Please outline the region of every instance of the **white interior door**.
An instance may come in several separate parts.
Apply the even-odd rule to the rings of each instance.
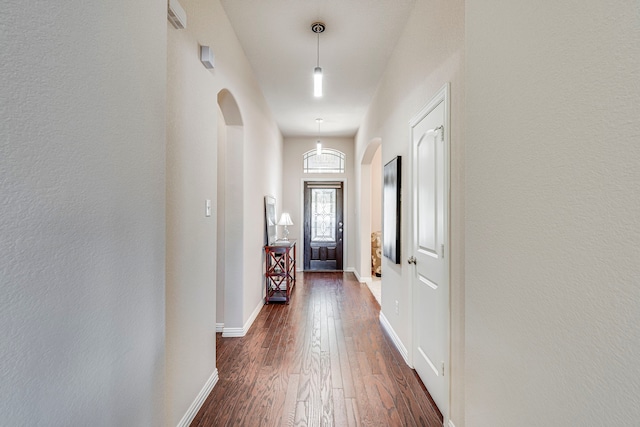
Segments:
[[[412,282],[413,298],[413,342],[412,355],[414,367],[443,415],[446,424],[448,418],[449,406],[449,316],[448,213],[449,194],[448,141],[448,84],[434,98],[411,122],[412,152],[413,235],[412,255],[409,259],[414,274]]]

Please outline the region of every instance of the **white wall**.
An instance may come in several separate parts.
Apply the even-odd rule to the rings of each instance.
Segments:
[[[177,424],[215,370],[215,336],[216,316],[218,280],[235,270],[231,262],[241,263],[242,277],[232,281],[235,299],[230,292],[225,292],[224,320],[225,328],[242,329],[255,309],[262,303],[262,253],[264,218],[263,196],[267,194],[280,195],[282,183],[282,138],[253,75],[252,70],[219,1],[180,0],[188,15],[187,30],[177,30],[170,27],[168,33],[167,193],[167,426]],[[224,272],[217,274],[217,217],[230,193],[226,189],[236,183],[241,183],[240,223],[237,230],[227,229],[224,238],[227,244],[236,239],[239,256],[225,256]],[[224,135],[228,144],[234,143],[238,134],[243,146],[225,147],[219,152],[229,157],[229,152],[239,153],[244,164],[242,176],[226,179],[224,193],[219,195],[217,164],[219,135]],[[225,126],[221,121],[217,94],[224,89],[228,90],[239,107],[243,126]],[[199,45],[210,45],[215,53],[216,65],[214,70],[206,70],[199,60]],[[211,199],[216,210],[210,219],[204,216],[204,199]]]
[[[613,425],[636,426],[640,417],[640,370],[637,363],[640,352],[640,217],[640,144],[640,34],[638,2],[630,0],[615,2],[557,2],[542,5],[528,1],[492,3],[471,0],[466,2],[467,149],[466,376],[467,426]]]
[[[226,224],[225,206],[226,188],[226,159],[227,155],[226,144],[227,135],[226,128],[223,124],[224,118],[221,111],[218,109],[217,128],[217,143],[218,147],[217,158],[217,194],[215,206],[217,219],[216,254],[216,325],[224,325],[225,287],[225,276],[226,272],[225,268],[226,256],[224,249],[226,245],[226,232],[225,228]]]
[[[381,155],[382,151],[380,147],[376,150],[371,162],[370,173],[371,191],[371,231],[373,232],[382,230],[382,176],[383,167],[381,159]]]
[[[165,186],[166,9],[163,2],[118,0],[107,2],[43,2],[28,6],[19,2],[3,2],[0,59],[0,210],[0,416],[3,425],[99,425],[163,425]]]
[[[289,227],[289,239],[298,241],[297,248],[298,268],[303,269],[303,245],[304,241],[303,226],[303,180],[345,180],[344,191],[344,217],[345,221],[344,238],[344,257],[343,266],[345,270],[354,268],[355,262],[355,235],[354,230],[356,226],[354,210],[355,203],[354,178],[354,138],[322,137],[323,148],[331,148],[345,153],[345,174],[303,174],[303,154],[311,150],[315,150],[317,138],[285,138],[284,143],[284,164],[283,177],[284,181],[282,201],[278,200],[277,215],[279,219],[282,212],[289,212],[294,225]],[[282,227],[278,225],[278,236],[281,237]]]
[[[408,165],[410,150],[410,133],[409,122],[446,82],[451,82],[451,249],[451,375],[451,418],[457,427],[464,425],[464,242],[464,147],[463,143],[464,105],[463,55],[464,45],[464,4],[462,0],[451,1],[441,0],[437,1],[417,0],[404,32],[398,43],[356,138],[356,177],[361,176],[360,163],[370,141],[381,137],[383,165],[399,154],[404,158],[404,165]],[[383,257],[382,266],[382,311],[407,349],[410,348],[412,332],[409,313],[411,276],[409,266],[404,261],[408,257],[410,238],[410,194],[408,185],[402,185],[401,249],[403,264],[393,264]],[[403,167],[402,182],[409,183],[408,167]],[[357,206],[357,216],[369,207]],[[395,300],[399,301],[399,314],[395,315]]]
[[[243,326],[246,327],[251,315],[264,303],[263,273],[265,220],[264,213],[264,195],[272,195],[280,200],[283,189],[283,165],[284,147],[282,135],[271,115],[257,84],[255,83],[254,92],[237,100],[241,108],[246,107],[244,167],[244,258],[244,289]]]

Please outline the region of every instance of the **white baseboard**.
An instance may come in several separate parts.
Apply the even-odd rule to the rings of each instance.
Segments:
[[[224,327],[222,331],[222,337],[244,337],[249,330],[255,320],[259,314],[264,305],[264,304],[261,300],[254,310],[249,318],[242,328],[228,328]]]
[[[219,378],[217,367],[198,394],[196,398],[191,405],[178,424],[177,427],[188,427],[196,416],[202,405],[211,392],[214,387],[217,383]]]
[[[348,269],[344,271],[353,272],[359,282],[362,283],[371,283],[372,278],[369,276],[360,276],[360,274],[354,269],[356,268],[348,268]]]
[[[223,332],[224,328],[224,323],[216,323],[216,333],[220,333]]]
[[[244,334],[246,335],[253,323],[260,313],[260,312],[264,306],[264,301],[261,299],[249,318],[245,324],[243,328],[244,330]]]
[[[448,427],[455,427],[454,423],[450,420],[448,422]]]
[[[408,352],[406,348],[382,311],[381,310],[379,317],[381,323],[386,332],[389,334],[397,349],[400,353],[405,361],[405,362],[409,367],[413,368],[409,361]]]
[[[226,338],[227,337],[243,337],[247,334],[246,333],[243,328],[223,328],[222,336]]]

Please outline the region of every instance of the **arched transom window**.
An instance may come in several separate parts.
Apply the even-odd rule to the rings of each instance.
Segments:
[[[345,173],[345,154],[339,151],[332,149],[322,149],[321,155],[318,155],[316,150],[311,150],[303,154],[303,173]]]

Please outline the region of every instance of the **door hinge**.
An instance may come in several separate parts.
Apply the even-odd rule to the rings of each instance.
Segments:
[[[445,126],[441,125],[436,128],[435,129],[436,132],[440,134],[440,135],[441,142],[444,142],[444,127]]]
[[[444,378],[445,374],[445,362],[442,362],[441,365],[441,374]]]
[[[444,244],[441,244],[441,256],[444,260],[445,256],[445,248]]]

